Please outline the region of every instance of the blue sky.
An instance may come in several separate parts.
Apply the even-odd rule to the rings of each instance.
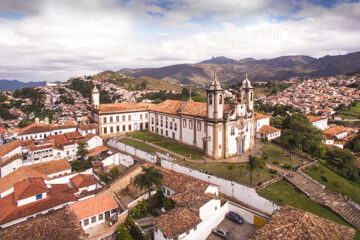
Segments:
[[[325,55],[344,54],[360,50],[360,1],[317,1],[258,0],[246,1],[222,0],[184,0],[180,1],[164,0],[79,0],[75,1],[61,0],[54,1],[42,0],[0,0],[0,51],[2,55],[0,62],[0,78],[30,81],[51,80],[66,80],[72,76],[96,73],[107,69],[118,70],[122,68],[155,67],[181,63],[195,63],[216,56],[224,56],[236,59],[251,57],[258,59],[300,54],[320,57]]]

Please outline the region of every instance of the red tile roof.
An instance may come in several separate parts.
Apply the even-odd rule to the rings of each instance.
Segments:
[[[269,134],[280,132],[281,130],[267,125],[263,125],[259,130],[257,130],[258,133]]]
[[[90,157],[98,154],[102,152],[110,150],[108,148],[102,145],[97,147],[96,147],[90,150],[89,150],[87,155]]]
[[[265,240],[263,239],[272,240],[292,240],[305,239],[328,240],[328,239],[335,240],[353,240],[355,233],[354,229],[317,216],[308,212],[288,206],[284,206],[267,221],[264,226],[256,230],[255,234],[249,240]]]
[[[255,112],[255,116],[254,119],[257,120],[263,119],[270,118],[270,116],[265,115]]]
[[[309,122],[314,122],[319,121],[325,119],[324,117],[320,116],[307,116],[307,118],[311,121]]]
[[[78,139],[84,137],[77,131],[73,131],[75,132],[69,132],[64,134],[69,140],[73,140]]]
[[[0,145],[0,157],[5,155],[16,149],[18,147],[22,146],[20,140],[17,140],[10,142],[3,145]]]
[[[47,196],[46,198],[18,207],[16,201],[14,197],[14,193],[8,195],[3,198],[0,198],[0,212],[3,214],[0,214],[0,225],[13,221],[19,218],[24,218],[30,215],[32,215],[45,210],[67,203],[77,201],[77,199],[71,191],[73,191],[68,188],[66,184],[53,184],[51,188],[48,189]]]
[[[16,201],[40,194],[48,191],[47,187],[42,178],[28,178],[14,184],[14,197],[15,201]]]
[[[101,113],[114,112],[124,112],[129,111],[148,110],[148,108],[152,106],[152,104],[146,103],[112,103],[110,104],[100,104],[99,109],[99,110]]]
[[[29,125],[29,126],[23,128],[19,130],[18,136],[30,134],[40,133],[45,132],[49,132],[55,130],[72,128],[76,128],[78,126],[76,123],[72,122],[68,122],[64,124],[43,124],[45,123],[38,124],[34,123]]]
[[[199,192],[204,193],[207,188],[210,184],[206,182],[187,175],[173,171],[170,171],[164,175],[163,184],[164,185],[169,188],[177,192],[178,193],[183,192],[188,189],[191,189]]]
[[[70,181],[76,186],[74,187],[81,188],[86,187],[97,183],[97,182],[93,177],[91,174],[78,174],[70,179]]]
[[[12,226],[8,227],[4,229],[0,230],[0,235],[2,239],[7,239],[11,240],[14,239],[29,240],[40,239],[63,240],[83,240],[87,239],[86,235],[79,222],[75,214],[67,207],[62,209],[36,217],[31,219]]]
[[[67,170],[71,170],[71,166],[68,161],[67,159],[62,159],[58,160],[55,160],[42,163],[40,163],[27,166],[37,171],[46,175],[52,174],[54,173],[61,172]]]
[[[74,203],[70,205],[70,209],[74,211],[79,220],[81,220],[110,210],[118,208],[118,207],[111,193],[101,195],[90,198]]]
[[[329,128],[325,130],[324,131],[325,134],[329,134],[330,135],[335,136],[342,133],[346,132],[343,127],[339,126],[334,126],[336,127]]]
[[[153,221],[157,228],[164,234],[166,238],[171,239],[176,237],[183,233],[184,233],[198,225],[202,221],[199,217],[195,212],[188,208],[184,207],[177,207],[163,214],[158,217],[153,219]]]
[[[94,123],[90,124],[83,124],[79,125],[79,129],[83,130],[83,131],[95,129],[97,128],[97,125]]]

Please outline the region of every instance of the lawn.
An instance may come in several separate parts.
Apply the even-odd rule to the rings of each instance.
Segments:
[[[145,140],[144,139],[149,142],[157,142],[164,141],[164,138],[148,133],[150,132],[144,131],[139,131],[131,133],[129,135],[134,138],[141,140]]]
[[[293,154],[292,156],[292,160],[288,157],[288,153],[289,154],[287,150],[285,150],[285,156],[283,153],[282,147],[276,144],[272,143],[265,145],[262,150],[263,150],[264,154],[268,156],[268,158],[266,162],[273,165],[277,165],[281,167],[282,165],[287,164],[292,166],[293,167],[298,166],[300,163],[303,164],[307,164],[307,160],[302,163],[301,163],[301,159],[301,158]]]
[[[189,154],[191,154],[191,159],[196,160],[202,160],[202,157],[203,153],[200,153],[202,152],[190,148],[184,145],[176,143],[172,141],[163,141],[165,142],[160,142],[154,143],[157,145],[165,148],[169,150],[179,154],[185,157],[189,157]]]
[[[260,195],[275,202],[280,205],[284,205],[284,204],[292,206],[312,213],[321,217],[326,218],[338,223],[348,226],[350,226],[346,221],[332,212],[327,208],[315,202],[310,199],[303,193],[299,190],[298,192],[295,186],[288,182],[284,180],[278,182],[273,184],[259,192]]]
[[[132,146],[138,149],[149,153],[153,153],[156,152],[157,148],[153,147],[141,142],[134,140],[126,138],[123,138],[118,141],[128,145]]]
[[[187,162],[183,160],[178,160],[177,163],[195,169],[200,170],[204,170],[210,173],[212,173],[216,176],[224,178],[245,185],[249,186],[255,186],[259,183],[266,181],[277,175],[275,175],[270,173],[268,169],[264,168],[259,171],[260,175],[258,175],[258,171],[256,169],[253,173],[253,181],[251,185],[250,184],[250,177],[249,172],[246,168],[246,164],[239,164],[217,163],[199,163]],[[234,168],[230,171],[228,168],[229,165],[233,165]]]
[[[319,167],[309,168],[311,169],[306,169],[305,172],[307,174],[319,182],[327,187],[328,189],[338,193],[342,193],[350,198],[354,201],[360,204],[360,185],[339,175],[328,168],[322,163],[320,162],[318,166]]]
[[[352,119],[359,118],[360,116],[360,102],[357,102],[357,104],[349,109],[349,110],[341,112],[339,112],[339,116],[340,114],[343,118]]]

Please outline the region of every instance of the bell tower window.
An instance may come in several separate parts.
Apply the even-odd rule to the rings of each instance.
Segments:
[[[250,101],[253,101],[253,93],[251,91],[250,96]]]
[[[222,100],[222,95],[219,95],[219,104],[222,104],[223,98]]]
[[[212,105],[212,95],[209,95],[209,104]]]

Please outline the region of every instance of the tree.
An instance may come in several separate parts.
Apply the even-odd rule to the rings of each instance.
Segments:
[[[360,152],[360,133],[358,133],[356,137],[345,146],[346,147],[350,149],[355,152]]]
[[[88,153],[87,146],[88,148],[88,144],[85,142],[80,142],[78,143],[77,156],[79,157],[83,160],[84,160]]]
[[[142,173],[136,176],[134,184],[138,186],[142,189],[146,189],[148,191],[149,201],[150,203],[151,199],[151,188],[155,186],[159,188],[162,185],[163,175],[159,170],[152,166],[150,167],[142,167]]]
[[[250,176],[250,185],[252,185],[252,175],[253,171],[259,167],[260,167],[261,163],[260,165],[260,159],[257,157],[255,157],[250,154],[249,156],[249,160],[247,164],[247,169],[249,170]]]
[[[115,166],[111,168],[109,172],[110,175],[112,179],[114,179],[118,177],[121,173],[122,171],[116,166]]]
[[[231,179],[231,175],[233,168],[234,170],[234,165],[233,164],[229,164],[228,166],[227,164],[227,168],[230,172],[230,177]]]
[[[116,240],[133,240],[132,235],[131,237],[130,232],[125,225],[125,223],[122,223],[117,227],[116,232]]]

